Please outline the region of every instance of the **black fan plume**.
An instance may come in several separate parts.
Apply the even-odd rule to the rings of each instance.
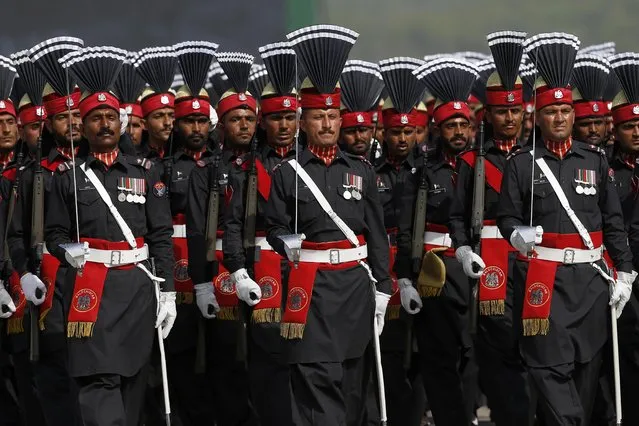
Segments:
[[[83,87],[91,93],[111,91],[122,66],[126,58],[127,51],[111,46],[100,46],[96,47],[86,47],[68,54],[63,57],[59,60],[63,68],[69,69],[71,75],[73,75]]]
[[[570,82],[575,61],[580,42],[577,36],[565,33],[554,32],[552,33],[544,33],[536,35],[528,39],[524,43],[524,48],[530,59],[549,88],[564,88],[568,86]]]
[[[620,86],[624,93],[629,103],[639,103],[639,53],[630,52],[626,52],[615,55],[610,58],[610,64],[616,75]]]
[[[473,86],[479,75],[476,66],[465,60],[452,57],[446,58],[436,59],[423,65],[413,73],[424,83],[431,94],[444,103],[456,101],[466,102]]]
[[[525,32],[513,31],[499,31],[487,35],[488,44],[491,51],[496,70],[499,75],[502,82],[502,86],[507,90],[514,90],[524,49],[523,44],[527,35]]]
[[[146,84],[144,80],[136,70],[134,64],[138,56],[136,52],[127,52],[126,56],[119,74],[114,84],[114,92],[122,103],[136,103],[138,98],[141,94]]]
[[[532,101],[534,93],[534,88],[535,82],[537,75],[537,71],[536,69],[526,54],[523,54],[521,62],[519,72],[523,82],[523,96],[524,102],[528,102]]]
[[[608,58],[609,56],[613,56],[616,52],[616,46],[615,42],[611,41],[612,42],[606,42],[599,44],[587,46],[580,49],[579,54],[591,54]]]
[[[301,64],[297,63],[297,69],[298,75],[296,75],[296,56],[290,42],[280,42],[266,45],[259,48],[259,52],[267,71],[270,81],[273,86],[276,93],[280,95],[291,94],[295,88],[300,86],[303,80],[305,72]]]
[[[253,56],[245,53],[237,52],[221,52],[216,55],[218,62],[224,73],[228,78],[231,87],[238,93],[245,93],[248,88],[248,80],[253,62],[254,58]]]
[[[214,62],[211,66],[208,73],[209,77],[209,81],[211,86],[209,89],[209,94],[212,102],[216,103],[219,99],[231,86],[228,78],[222,69],[218,62]]]
[[[580,52],[577,57],[573,72],[573,84],[578,90],[584,100],[593,101],[601,101],[608,82],[610,71],[610,64],[607,59],[593,54],[583,54]]]
[[[13,61],[19,77],[19,85],[23,93],[20,94],[20,98],[26,93],[33,105],[42,105],[43,92],[46,82],[45,76],[42,73],[30,60],[28,50],[23,50],[10,55]]]
[[[61,95],[65,95],[73,92],[75,86],[75,82],[70,74],[67,79],[67,74],[59,62],[59,59],[71,52],[81,49],[84,45],[83,40],[77,37],[57,37],[46,40],[29,49],[29,58],[43,74],[46,80],[57,93]]]
[[[137,59],[134,65],[137,71],[147,84],[157,93],[164,93],[168,92],[172,85],[178,61],[174,50],[172,46],[164,46],[162,47],[155,47],[145,48],[140,51]]]
[[[13,87],[14,81],[17,73],[12,60],[10,58],[0,55],[0,100],[6,100],[10,99],[11,92]]]
[[[266,86],[269,82],[269,76],[265,66],[260,64],[254,64],[249,77],[249,91],[256,99],[260,99],[263,91]]]
[[[480,100],[481,103],[485,105],[487,101],[486,98],[486,88],[487,82],[491,74],[496,70],[494,62],[491,60],[484,60],[475,64],[476,68],[478,72],[478,77],[476,81],[475,81],[471,90],[471,93]]]
[[[382,78],[378,64],[359,60],[349,60],[346,63],[340,79],[341,96],[345,107],[350,111],[354,111],[365,112],[376,108],[381,94],[384,87],[384,82]]]
[[[314,25],[297,30],[288,34],[287,38],[292,45],[308,77],[313,85],[320,93],[327,94],[333,92],[338,82],[350,51],[359,36],[357,32],[343,27],[332,25]]]
[[[178,59],[181,72],[184,82],[188,87],[191,93],[196,96],[205,85],[207,81],[209,69],[215,57],[215,53],[219,44],[205,41],[186,41],[173,46]]]
[[[422,99],[425,90],[423,85],[418,79],[414,72],[425,63],[418,59],[407,57],[395,57],[383,60],[379,64],[383,81],[394,109],[401,113],[410,113],[415,105]]]

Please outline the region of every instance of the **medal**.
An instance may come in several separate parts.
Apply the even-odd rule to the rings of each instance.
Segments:
[[[577,194],[581,195],[585,193],[584,187],[583,187],[580,185],[579,184],[576,188],[576,190]]]
[[[122,192],[118,194],[118,201],[123,202],[127,201],[126,200],[126,195]]]
[[[140,198],[140,204],[145,204],[146,200],[146,198],[145,197],[141,195]]]
[[[349,200],[350,200],[352,196],[350,191],[348,189],[344,191],[343,195],[344,199]]]
[[[355,190],[353,190],[352,193],[352,195],[354,199],[360,201],[362,197],[360,192]]]
[[[134,198],[133,193],[132,195],[131,193],[126,196],[126,201],[130,203],[133,203],[134,202]]]

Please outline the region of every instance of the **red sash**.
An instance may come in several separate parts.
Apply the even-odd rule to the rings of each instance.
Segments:
[[[500,194],[501,183],[503,175],[503,172],[492,163],[487,160],[484,161],[485,167],[486,183],[495,191]],[[467,163],[470,167],[474,169],[475,162],[477,155],[477,151],[468,151],[460,156],[463,161]]]
[[[216,299],[220,307],[220,311],[216,315],[216,319],[223,320],[235,321],[239,319],[238,304],[238,299],[236,293],[235,286],[229,272],[223,265],[223,250],[216,250],[216,257],[218,264],[218,273],[213,279],[213,283],[215,290]],[[220,230],[217,234],[218,239],[222,238],[223,234]]]
[[[550,326],[549,319],[556,272],[561,263],[533,258],[529,260],[518,255],[518,259],[523,260],[529,263],[525,286],[524,303],[522,315],[524,336],[544,335],[548,334]],[[545,247],[562,249],[566,248],[587,249],[584,244],[579,234],[566,234],[544,233],[541,247]],[[590,233],[595,248],[602,245],[602,231]]]
[[[393,271],[395,259],[397,254],[397,247],[396,242],[397,228],[389,228],[386,230],[389,240],[389,269],[392,286],[392,294],[386,312],[386,320],[394,320],[399,318],[401,307],[401,297],[395,272]]]
[[[87,262],[84,267],[82,273],[76,273],[72,302],[68,317],[67,332],[67,338],[83,338],[92,336],[94,326],[98,318],[98,314],[105,281],[109,269],[103,263]],[[81,238],[81,242],[88,242],[91,248],[103,250],[131,250],[130,246],[127,241],[113,242],[101,239]],[[123,270],[132,269],[136,265],[130,264],[113,268]],[[138,248],[143,246],[144,238],[136,238],[136,244]]]
[[[505,301],[507,293],[508,266],[509,252],[517,252],[504,238],[481,238],[481,256],[486,265],[486,267],[479,281],[479,309],[480,315],[488,316],[495,315],[504,315],[505,309]],[[495,226],[496,222],[487,220],[483,222],[485,226]]]
[[[53,303],[53,299],[57,274],[60,264],[59,260],[52,255],[47,253],[46,252],[43,256],[41,268],[41,278],[47,289],[46,297],[43,303],[39,307],[39,326],[40,330],[45,330],[45,319],[51,308]]]
[[[174,260],[175,261],[173,269],[174,283],[176,291],[176,304],[193,304],[193,283],[188,272],[188,249],[186,237],[172,237],[173,244]],[[185,214],[178,214],[173,217],[173,225],[185,225]]]
[[[7,335],[24,333],[24,327],[23,322],[25,311],[27,301],[22,291],[20,280],[20,278],[14,270],[9,277],[9,291],[13,300],[16,310],[7,321]]]
[[[260,261],[254,264],[254,278],[261,289],[262,297],[259,303],[254,306],[252,313],[252,321],[256,323],[279,323],[281,320],[281,304],[282,300],[281,293],[282,272],[281,264],[282,256],[271,250],[260,250]],[[264,236],[264,233],[258,233],[258,236]]]
[[[300,262],[297,268],[290,262],[290,272],[288,282],[287,302],[281,325],[281,336],[287,339],[301,339],[303,335],[308,313],[310,306],[316,275],[318,270],[341,270],[354,267],[358,265],[357,261],[348,262],[339,264],[304,262]],[[323,243],[302,241],[302,248],[314,250],[343,249],[351,248],[354,246],[347,240],[324,242]],[[364,237],[358,236],[361,245],[365,242]]]

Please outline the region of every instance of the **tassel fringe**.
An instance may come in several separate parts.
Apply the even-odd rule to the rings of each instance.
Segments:
[[[549,323],[549,319],[541,319],[538,318],[534,319],[523,319],[523,335],[526,336],[547,335],[549,331],[550,324]]]
[[[93,332],[95,323],[91,322],[69,322],[67,326],[67,338],[85,338],[92,337]]]
[[[505,300],[490,300],[488,301],[483,301],[479,302],[479,307],[480,315],[485,316],[503,316],[505,313]]]
[[[260,324],[261,323],[279,323],[281,320],[281,308],[267,308],[265,309],[254,309],[252,313],[252,322]]]
[[[280,332],[281,336],[286,339],[302,339],[305,327],[305,324],[295,323],[281,323]]]

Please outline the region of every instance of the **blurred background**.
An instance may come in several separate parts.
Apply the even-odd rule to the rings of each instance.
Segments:
[[[576,34],[582,39],[582,46],[608,41],[616,41],[618,51],[639,49],[639,11],[636,7],[636,0],[532,0],[521,2],[506,0],[240,0],[90,0],[0,0],[2,27],[0,31],[0,54],[7,55],[18,50],[30,47],[47,38],[60,35],[73,35],[84,39],[86,44],[109,44],[132,50],[152,45],[172,44],[184,40],[202,39],[220,43],[220,50],[239,50],[255,54],[259,46],[282,39],[289,30],[316,23],[328,23],[346,26],[359,32],[360,37],[350,57],[373,61],[397,55],[421,57],[427,54],[467,50],[488,51],[485,39],[487,33],[498,30],[523,30],[531,34],[548,31],[564,31]]]

